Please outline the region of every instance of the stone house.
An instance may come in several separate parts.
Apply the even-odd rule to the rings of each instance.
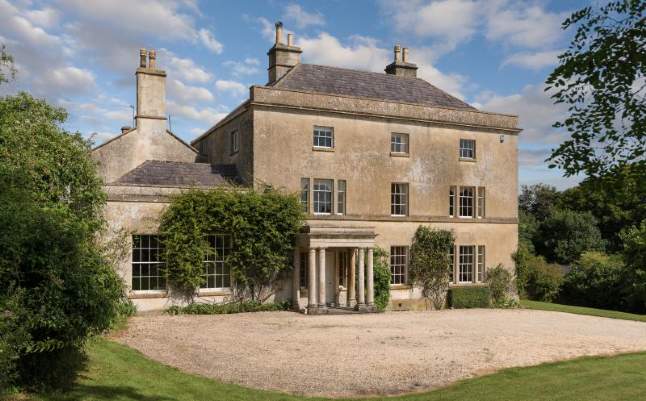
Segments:
[[[300,63],[302,50],[294,45],[291,33],[284,44],[281,23],[276,24],[276,42],[268,53],[268,84],[251,86],[248,99],[189,145],[167,130],[164,87],[166,74],[156,67],[154,51],[141,50],[137,79],[136,129],[123,128],[123,133],[93,150],[109,195],[106,216],[113,231],[127,232],[131,250],[119,268],[130,290],[129,294],[141,310],[162,308],[173,302],[159,273],[158,217],[169,202],[168,196],[191,187],[208,188],[237,184],[257,188],[266,184],[299,194],[308,223],[296,243],[293,275],[276,289],[276,298],[294,300],[301,310],[319,314],[331,307],[373,308],[374,292],[372,274],[375,246],[388,251],[391,273],[391,308],[412,308],[421,293],[407,282],[407,268],[412,235],[420,225],[452,230],[457,240],[451,255],[453,270],[451,286],[469,286],[482,284],[487,268],[501,264],[510,270],[513,266],[512,254],[517,248],[517,145],[519,130],[516,116],[480,111],[417,77],[417,66],[409,61],[408,49],[395,46],[393,62],[385,67],[385,74]],[[199,292],[200,300],[219,301],[230,295],[230,275],[221,256],[205,262],[206,285]],[[220,256],[230,251],[226,235],[215,235],[209,238]]]

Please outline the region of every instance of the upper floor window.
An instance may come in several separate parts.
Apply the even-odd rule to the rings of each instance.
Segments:
[[[233,154],[238,152],[239,150],[239,131],[235,130],[230,133],[230,153]]]
[[[332,198],[333,180],[327,179],[315,179],[313,186],[313,205],[314,213],[321,214],[328,214],[332,213]]]
[[[304,212],[307,213],[309,212],[309,187],[310,183],[309,182],[309,178],[301,178],[301,190],[300,201]]]
[[[455,186],[451,186],[449,192],[449,217],[453,217],[455,212],[455,206],[456,192],[456,188]]]
[[[336,213],[342,215],[346,213],[346,180],[337,180],[337,208]]]
[[[478,187],[477,192],[477,218],[481,218],[485,217],[485,188],[483,187]]]
[[[334,146],[334,133],[333,128],[329,127],[321,127],[315,126],[313,134],[313,146],[315,147],[332,149]]]
[[[390,258],[391,278],[391,284],[406,284],[406,277],[408,261],[408,247],[404,246],[391,246]]]
[[[476,145],[475,140],[467,139],[460,139],[459,157],[463,159],[476,159]]]
[[[408,183],[391,183],[391,215],[396,216],[406,216],[408,213]]]
[[[391,135],[391,152],[394,153],[409,154],[409,134],[393,133]]]
[[[459,187],[459,217],[474,217],[474,187]]]
[[[219,235],[210,235],[206,237],[209,244],[209,249],[205,257],[204,264],[205,271],[204,276],[204,280],[200,288],[213,289],[218,289],[229,288],[231,284],[230,268],[226,264],[225,260],[231,249],[231,241],[230,236],[218,234]]]
[[[166,281],[162,271],[164,264],[161,254],[163,250],[159,237],[156,235],[132,235],[132,290],[166,290]]]

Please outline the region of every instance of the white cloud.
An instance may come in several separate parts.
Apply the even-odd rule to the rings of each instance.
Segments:
[[[528,48],[542,48],[553,45],[560,39],[563,33],[560,26],[567,13],[551,13],[536,5],[527,6],[527,4],[502,1],[493,1],[488,9],[486,35],[487,39]]]
[[[186,81],[193,82],[206,83],[212,79],[212,75],[203,67],[196,65],[192,59],[178,57],[172,52],[166,49],[160,49],[159,56],[160,57],[159,64],[162,69],[167,69],[169,77],[174,78],[178,78]]]
[[[176,79],[169,79],[167,84],[168,90],[168,97],[172,99],[177,99],[184,102],[191,102],[191,103],[203,101],[210,101],[214,100],[214,96],[208,89],[201,87],[187,85]]]
[[[325,25],[325,20],[323,15],[319,12],[310,13],[304,10],[300,5],[296,4],[290,4],[285,7],[283,15],[285,19],[290,21],[294,23],[297,27],[301,29],[305,28],[309,26],[320,26]]]
[[[64,66],[43,71],[43,74],[34,78],[32,84],[36,92],[40,94],[46,94],[59,93],[72,94],[87,93],[93,91],[96,85],[94,75],[90,70],[79,68],[72,66]]]
[[[557,64],[558,60],[558,55],[563,51],[559,50],[547,50],[549,51],[529,52],[522,52],[513,54],[505,59],[502,64],[502,66],[513,65],[529,69],[537,70]]]
[[[215,84],[217,90],[225,92],[229,92],[235,95],[241,95],[245,94],[248,89],[245,85],[239,82],[230,80],[217,80]]]
[[[267,19],[263,17],[259,17],[255,20],[261,25],[261,34],[264,39],[269,41],[273,43],[275,39],[275,25]]]
[[[36,10],[27,10],[24,14],[26,18],[34,24],[46,28],[51,28],[55,26],[59,23],[60,17],[60,12],[50,7],[47,7],[42,9]]]
[[[220,42],[216,40],[211,32],[207,29],[200,29],[198,34],[201,42],[205,47],[211,51],[216,54],[220,54],[223,50],[223,46]]]
[[[246,58],[243,62],[230,60],[224,62],[223,65],[228,69],[231,74],[235,76],[252,75],[260,72],[259,66],[260,64],[259,60],[254,58]]]
[[[201,124],[212,125],[224,117],[228,113],[219,111],[216,109],[211,107],[199,108],[183,104],[179,104],[169,100],[167,103],[169,113],[174,116],[178,116],[198,122]]]

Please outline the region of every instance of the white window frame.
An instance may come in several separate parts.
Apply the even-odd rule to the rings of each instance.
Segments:
[[[224,234],[212,234],[205,237],[209,244],[210,251],[204,257],[203,265],[205,282],[200,286],[200,290],[204,291],[215,290],[227,290],[231,288],[231,272],[230,267],[226,265],[226,257],[231,250],[231,236]],[[211,276],[213,279],[214,286],[209,285]],[[220,241],[221,246],[218,247],[218,238]],[[222,285],[218,287],[218,280]],[[211,273],[209,267],[212,267]]]
[[[409,183],[396,182],[391,184],[391,216],[399,217],[408,216],[409,212]]]
[[[230,147],[231,151],[230,152],[232,155],[238,152],[239,152],[239,145],[240,147],[239,138],[239,130],[235,130],[230,132]]]
[[[449,217],[454,217],[455,215],[456,203],[456,197],[457,187],[455,186],[450,186],[449,189],[449,207],[448,214],[449,212]]]
[[[397,246],[391,246],[389,261],[391,277],[390,284],[393,285],[407,285],[407,274],[409,258],[409,246]]]
[[[477,218],[484,218],[486,213],[486,192],[485,187],[478,187],[477,190],[477,204],[476,206],[477,210],[476,215],[477,213]]]
[[[486,252],[485,245],[477,245],[477,271],[476,275],[477,282],[484,282],[486,279],[485,271],[486,273]]]
[[[166,291],[167,287],[166,280],[161,271],[165,264],[162,258],[162,253],[163,249],[159,236],[155,234],[136,234],[131,237],[132,242],[131,247],[131,278],[130,282],[132,291],[142,292],[153,291]],[[141,284],[144,279],[147,280],[148,285],[143,290]],[[139,285],[135,286],[135,280],[139,280]],[[151,285],[154,279],[155,285]],[[145,271],[148,274],[141,274]],[[138,270],[138,274],[134,273]],[[152,274],[153,270],[156,274]]]
[[[409,134],[401,133],[391,133],[391,148],[390,150],[392,154],[408,155],[410,150],[410,140]]]
[[[455,256],[456,246],[452,245],[449,250],[448,254],[449,258],[449,265],[450,269],[449,276],[449,284],[453,284],[455,280],[455,263],[456,259]]]
[[[472,186],[458,187],[458,214],[459,218],[474,218],[476,205],[475,206],[476,193],[475,195],[476,189]],[[470,195],[465,195],[466,191],[470,191]],[[470,210],[470,215],[465,213]]]
[[[337,194],[336,199],[336,215],[345,215],[347,206],[347,180],[337,180],[336,191]]]
[[[475,139],[460,138],[459,143],[459,158],[465,160],[476,160],[476,143]]]
[[[334,149],[335,143],[334,132],[334,128],[332,127],[314,126],[313,133],[313,147],[321,149]],[[329,147],[327,142],[329,141]]]
[[[312,201],[313,213],[316,215],[329,215],[333,212],[334,202],[333,196],[334,190],[334,180],[330,179],[314,179],[312,187]],[[329,204],[329,211],[319,211],[320,205],[326,205]],[[318,187],[325,184],[329,184],[329,190],[324,190]],[[329,192],[329,200],[327,195]]]
[[[471,283],[475,282],[476,254],[476,245],[459,245],[458,268],[458,283]]]

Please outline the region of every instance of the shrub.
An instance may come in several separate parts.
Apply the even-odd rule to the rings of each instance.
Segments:
[[[449,257],[449,250],[453,247],[454,239],[452,232],[445,230],[439,230],[433,229],[423,226],[419,226],[415,233],[410,251],[411,255],[408,271],[409,277],[412,283],[422,288],[422,294],[427,300],[431,300],[435,309],[442,309],[446,301],[446,295],[449,285],[449,276],[451,273],[451,269]]]
[[[261,303],[257,301],[235,301],[226,303],[191,303],[186,306],[171,306],[166,312],[172,315],[187,314],[229,314],[249,312],[276,311],[291,310],[291,302],[287,301],[278,303]]]
[[[374,300],[376,308],[383,311],[389,305],[390,295],[390,286],[391,276],[390,267],[388,261],[388,254],[383,248],[376,247],[373,254],[374,262],[373,270],[374,284]]]
[[[484,286],[471,286],[467,287],[456,287],[449,289],[448,294],[449,303],[450,307],[457,309],[466,308],[486,308],[490,307],[490,302],[491,296],[489,288]]]
[[[303,222],[302,206],[296,196],[283,194],[271,189],[262,192],[250,190],[242,191],[231,191],[216,189],[209,191],[190,191],[177,196],[165,211],[161,219],[160,231],[165,247],[166,273],[171,291],[191,302],[204,278],[203,262],[205,255],[212,251],[206,240],[208,235],[225,234],[230,236],[231,252],[225,256],[225,263],[230,267],[234,296],[238,299],[265,300],[272,295],[274,284],[279,275],[291,268],[290,260],[296,235]]]
[[[611,256],[598,252],[585,252],[578,261],[574,263],[571,269],[565,276],[559,298],[564,303],[609,309],[621,309],[624,303],[622,299],[622,292],[624,267],[621,258],[617,256]]]
[[[563,278],[562,268],[559,265],[546,263],[544,257],[530,255],[527,259],[528,280],[525,290],[529,298],[535,300],[551,302],[558,296],[559,291]]]
[[[623,296],[626,302],[627,309],[634,312],[642,313],[646,313],[646,219],[639,226],[631,227],[623,231],[620,236],[625,245],[622,254],[625,265]]]
[[[531,258],[534,257],[527,243],[523,241],[519,241],[518,250],[512,256],[515,263],[515,268],[516,284],[518,295],[522,298],[527,297],[527,286],[529,281],[530,271],[529,263]]]
[[[487,270],[487,274],[486,281],[490,289],[491,299],[494,306],[503,306],[508,305],[511,298],[509,293],[513,291],[512,286],[512,274],[500,264],[495,267]]]

